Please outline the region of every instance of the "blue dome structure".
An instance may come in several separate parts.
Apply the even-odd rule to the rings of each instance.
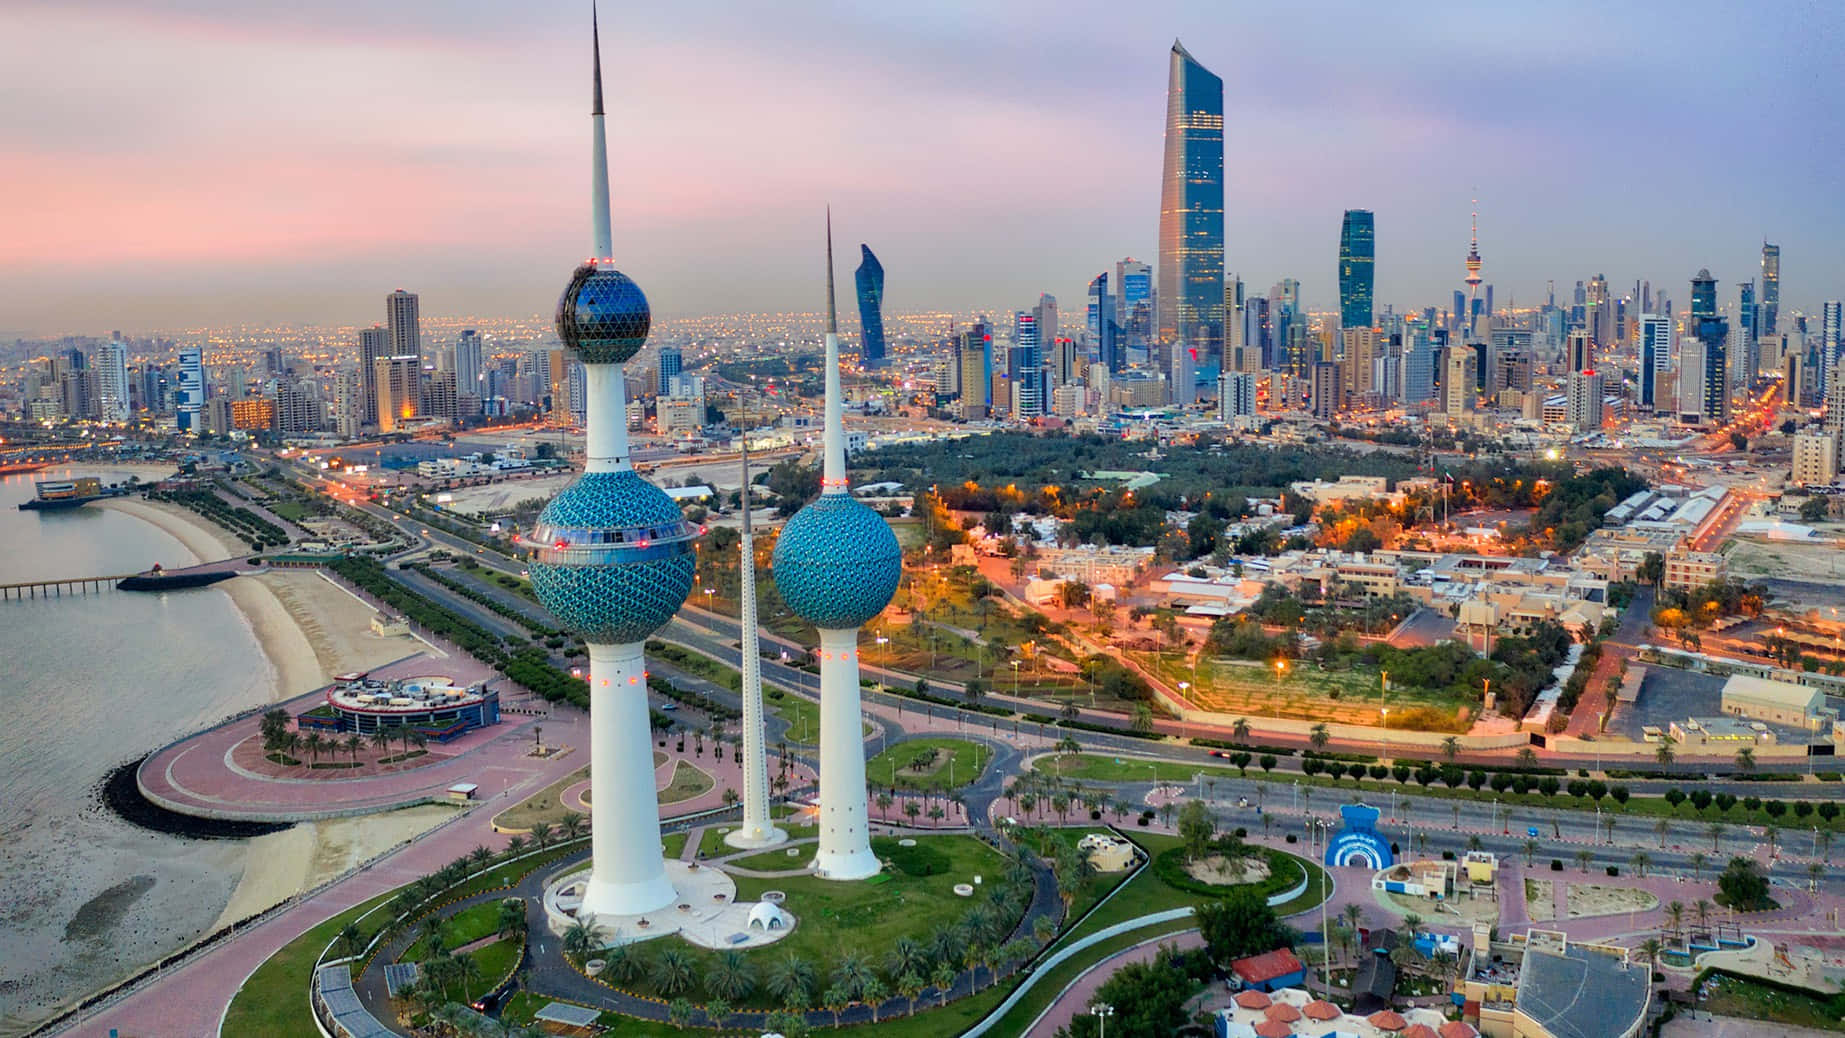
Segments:
[[[590,261],[577,268],[560,297],[555,317],[556,327],[563,344],[587,364],[619,364],[631,359],[643,346],[649,333],[651,320],[650,306],[638,285],[618,270]]]
[[[790,609],[820,629],[839,630],[857,628],[877,616],[892,599],[901,577],[901,549],[886,519],[846,493],[828,493],[801,509],[783,528],[774,549],[772,565],[778,591]]]
[[[611,472],[587,473],[560,493],[541,513],[527,542],[535,550],[529,571],[538,600],[572,630],[591,642],[618,644],[640,642],[666,624],[682,606],[694,583],[697,526],[685,520],[679,507],[664,491],[627,469]]]

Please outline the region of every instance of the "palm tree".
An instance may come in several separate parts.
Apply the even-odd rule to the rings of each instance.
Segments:
[[[526,849],[527,842],[525,837],[516,834],[508,839],[504,852],[509,858],[516,857]]]
[[[1702,867],[1707,861],[1706,855],[1702,852],[1695,852],[1690,855],[1690,861],[1694,868],[1694,881],[1701,881],[1701,871]]]
[[[527,918],[524,901],[517,898],[509,898],[501,902],[499,911],[497,933],[504,938],[520,936],[525,933],[527,926]]]
[[[877,796],[876,800],[881,816],[888,820],[889,810],[894,802],[894,798],[888,790],[882,790]]]
[[[1574,858],[1578,865],[1581,872],[1586,874],[1593,857],[1592,852],[1586,849],[1578,849],[1574,854]]]
[[[602,950],[601,956],[605,961],[604,973],[624,983],[633,981],[640,974],[643,964],[639,956],[634,953],[632,944],[616,944]]]
[[[882,1004],[891,996],[886,984],[875,975],[871,975],[859,993],[859,999],[870,1007],[873,1015],[873,1024],[878,1023]]]
[[[530,835],[531,842],[538,848],[543,848],[549,845],[554,840],[554,831],[552,825],[545,821],[539,821],[533,825]]]
[[[1660,955],[1664,949],[1661,941],[1655,937],[1648,937],[1642,944],[1639,950],[1649,964],[1650,968],[1656,970]]]
[[[1535,854],[1539,848],[1538,842],[1534,839],[1527,838],[1523,843],[1523,849],[1528,867],[1533,866]]]
[[[1467,843],[1467,849],[1470,851],[1478,851],[1482,850],[1484,846],[1482,838],[1477,833],[1469,836]]]
[[[662,994],[675,997],[688,989],[696,978],[696,972],[687,953],[677,945],[669,945],[659,951],[651,964],[649,979]]]
[[[1673,900],[1666,905],[1665,914],[1669,931],[1676,937],[1681,934],[1685,910],[1685,906],[1681,901]]]
[[[917,973],[926,967],[926,955],[921,945],[913,937],[903,936],[895,941],[885,959],[885,968],[888,975],[895,977],[908,973]]]
[[[493,852],[484,845],[477,845],[467,856],[470,864],[477,867],[491,861],[494,856]]]
[[[460,984],[464,999],[472,995],[472,986],[483,978],[479,964],[472,955],[455,956],[451,961],[454,963],[455,978]]]
[[[1341,911],[1354,933],[1358,931],[1363,912],[1362,907],[1354,902],[1348,902]]]
[[[863,956],[853,951],[847,951],[838,959],[833,971],[833,978],[837,987],[845,991],[849,1000],[863,1000],[865,989],[875,975]]]
[[[1778,830],[1776,826],[1771,823],[1763,827],[1764,840],[1768,843],[1770,851],[1770,857],[1773,858],[1776,854],[1776,843],[1778,835]]]
[[[714,998],[706,1003],[704,1010],[708,1024],[714,1027],[722,1028],[724,1020],[732,1014],[732,1008],[728,1000],[721,998]]]
[[[580,919],[571,924],[562,935],[562,947],[567,957],[577,960],[586,959],[603,947],[606,942],[600,927]]]
[[[368,740],[371,745],[381,756],[388,750],[391,740],[390,734],[381,728],[372,732]]]
[[[1660,848],[1664,849],[1666,837],[1669,831],[1670,825],[1668,820],[1661,818],[1654,824],[1654,830],[1658,838]]]
[[[931,975],[931,985],[938,990],[938,1004],[945,1004],[947,994],[953,989],[958,977],[958,972],[950,962],[944,960],[937,963]]]
[[[899,974],[893,985],[900,996],[905,999],[907,1006],[907,1015],[913,1016],[916,1006],[915,1004],[921,992],[927,986],[917,971],[911,970]]]
[[[587,820],[581,813],[573,811],[566,811],[560,818],[558,823],[563,839],[567,840],[574,839],[582,835],[587,825]]]
[[[1534,749],[1527,746],[1519,750],[1516,759],[1520,768],[1530,768],[1536,766],[1538,759]]]
[[[669,1020],[673,1026],[680,1028],[689,1027],[696,1012],[696,1007],[688,998],[674,998],[668,1005]]]
[[[313,763],[317,763],[318,755],[326,746],[326,740],[317,730],[306,735],[304,746]]]
[[[822,1001],[826,1009],[832,1013],[834,1025],[838,1026],[840,1022],[840,1015],[844,1008],[853,1000],[850,992],[836,984],[826,989],[822,996]]]
[[[1246,742],[1250,735],[1251,727],[1246,718],[1239,718],[1233,723],[1232,734],[1233,740],[1239,743]]]
[[[355,767],[357,763],[357,754],[364,742],[363,738],[354,732],[346,736],[343,744]]]
[[[1650,861],[1650,857],[1645,851],[1636,851],[1633,855],[1630,860],[1636,869],[1639,878],[1645,878],[1645,870]]]
[[[1663,766],[1672,764],[1675,756],[1672,746],[1675,741],[1669,736],[1662,736],[1655,752],[1657,763]]]
[[[1694,905],[1694,910],[1697,916],[1700,929],[1707,929],[1709,914],[1713,904],[1707,899],[1700,898]]]
[[[720,998],[730,1000],[743,1000],[754,988],[755,984],[752,967],[740,952],[733,949],[722,952],[707,971],[704,981],[706,989],[712,994]]]
[[[1734,761],[1737,768],[1745,772],[1752,771],[1755,766],[1755,757],[1752,747],[1743,747],[1736,752]]]
[[[409,733],[409,741],[416,749],[421,750],[426,746],[428,739],[426,735],[420,730],[411,730]]]
[[[1719,822],[1712,822],[1707,825],[1706,830],[1707,835],[1711,838],[1712,844],[1712,855],[1719,853],[1719,841],[1724,832],[1724,827]]]
[[[910,820],[911,825],[914,825],[918,816],[922,813],[921,805],[916,801],[912,799],[906,802],[903,808],[903,812]]]
[[[1460,747],[1457,737],[1451,735],[1444,739],[1442,743],[1442,751],[1444,755],[1449,761],[1453,761],[1457,758]]]
[[[1322,722],[1311,726],[1309,737],[1309,742],[1315,751],[1321,750],[1330,742],[1330,735],[1326,724]]]
[[[348,957],[356,957],[364,947],[365,942],[363,934],[359,927],[354,923],[348,923],[339,931],[338,940],[344,947]]]
[[[789,952],[770,967],[765,982],[766,990],[792,1009],[806,1006],[816,979],[813,965],[793,952]]]

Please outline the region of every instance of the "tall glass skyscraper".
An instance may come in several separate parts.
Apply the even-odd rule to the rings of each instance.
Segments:
[[[861,364],[868,368],[881,366],[886,353],[886,345],[882,313],[882,302],[884,294],[884,268],[867,245],[861,243],[862,261],[856,272],[856,283],[861,325]]]
[[[1761,260],[1762,286],[1758,326],[1762,335],[1774,335],[1778,330],[1780,247],[1764,241]]]
[[[1224,277],[1223,100],[1222,79],[1201,66],[1176,39],[1171,51],[1161,201],[1157,306],[1159,339],[1192,348],[1211,360],[1221,361],[1223,341],[1223,285]]]
[[[1352,209],[1345,211],[1341,231],[1339,257],[1339,288],[1342,329],[1371,328],[1374,314],[1374,214],[1370,210]]]

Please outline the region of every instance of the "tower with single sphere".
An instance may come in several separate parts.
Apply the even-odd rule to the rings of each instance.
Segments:
[[[545,507],[525,543],[534,553],[528,569],[539,600],[571,630],[585,639],[590,660],[592,868],[579,917],[636,915],[664,908],[677,898],[662,859],[643,654],[644,640],[667,623],[684,603],[694,580],[694,543],[699,533],[665,492],[640,477],[630,466],[622,365],[644,345],[650,326],[650,308],[639,286],[613,267],[598,40],[594,71],[592,221],[597,255],[575,269],[557,304],[556,327],[563,344],[585,364],[586,408],[586,471]]]
[[[813,863],[822,878],[845,880],[865,878],[879,872],[880,864],[870,847],[858,654],[858,629],[882,612],[897,590],[901,571],[901,548],[884,518],[850,495],[846,472],[830,214],[826,233],[828,325],[825,340],[824,462],[821,495],[790,519],[779,536],[771,561],[776,585],[787,606],[818,629],[821,675],[819,846]]]

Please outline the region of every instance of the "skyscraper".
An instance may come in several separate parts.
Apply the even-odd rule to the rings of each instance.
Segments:
[[[667,396],[671,391],[673,378],[683,371],[683,354],[679,348],[671,346],[662,346],[657,353],[657,376],[655,390],[656,396]]]
[[[887,354],[882,310],[885,280],[884,269],[867,244],[861,244],[862,260],[856,272],[856,284],[861,326],[861,364],[867,368],[881,367]]]
[[[379,421],[377,384],[375,374],[375,364],[378,359],[391,356],[389,333],[382,325],[376,325],[360,331],[360,372],[363,394],[363,423],[367,426],[377,427]]]
[[[1762,287],[1760,304],[1761,308],[1758,324],[1761,336],[1772,335],[1778,332],[1779,281],[1780,251],[1779,245],[1763,242],[1761,261]]]
[[[419,306],[419,296],[398,288],[387,297],[387,325],[389,333],[390,356],[415,356],[421,362],[421,348]]]
[[[420,416],[421,392],[420,382],[421,372],[419,360],[413,356],[377,357],[373,363],[373,380],[376,392],[375,402],[378,410],[377,428],[383,433],[392,433],[400,430],[404,422]]]
[[[1640,323],[1640,405],[1650,408],[1658,406],[1657,387],[1661,375],[1670,369],[1671,323],[1667,317],[1655,314],[1643,314]]]
[[[1375,261],[1374,216],[1371,210],[1353,209],[1345,211],[1341,231],[1339,255],[1339,289],[1342,329],[1371,328],[1374,312],[1374,265]]]
[[[481,337],[476,330],[468,329],[461,332],[454,349],[454,369],[458,397],[472,397],[476,401],[485,398],[486,392],[483,376],[483,345]],[[462,415],[471,418],[478,414],[478,406],[474,404],[474,412]]]
[[[1010,411],[1014,418],[1028,421],[1042,416],[1046,411],[1045,375],[1042,357],[1042,346],[1038,318],[1032,313],[1020,311],[1014,314],[1014,345],[1011,352],[1008,372],[1011,389]]]
[[[886,520],[850,494],[846,468],[829,215],[827,254],[828,330],[825,341],[825,425],[822,493],[786,523],[776,543],[772,563],[776,585],[788,607],[817,628],[821,660],[819,845],[813,860],[816,874],[829,880],[862,879],[879,873],[882,865],[869,846],[868,813],[858,662],[858,629],[882,612],[894,594],[901,576],[901,549]]]
[[[202,415],[206,394],[206,376],[202,358],[202,348],[194,347],[180,350],[178,357],[177,389],[175,395],[178,429],[183,432],[203,433]]]
[[[1115,319],[1127,345],[1143,346],[1154,335],[1154,314],[1153,267],[1130,257],[1125,257],[1116,264],[1113,283],[1116,290]]]
[[[126,361],[126,347],[119,341],[113,341],[98,348],[96,360],[96,389],[98,400],[98,416],[103,422],[123,424],[129,420],[129,382]]]
[[[526,546],[534,552],[528,567],[536,596],[568,629],[585,639],[589,658],[592,867],[577,917],[586,920],[655,912],[678,899],[663,862],[651,748],[643,650],[646,639],[669,621],[688,595],[695,575],[694,543],[700,532],[662,490],[638,476],[629,461],[623,365],[643,347],[651,324],[650,308],[640,288],[613,266],[599,54],[597,46],[592,113],[592,223],[595,257],[575,269],[557,304],[556,325],[561,341],[586,367],[585,473],[556,496],[538,517]]]
[[[1717,314],[1716,281],[1707,269],[1701,269],[1691,282],[1691,318],[1714,316]]]
[[[1603,424],[1603,375],[1591,370],[1571,372],[1567,378],[1566,399],[1568,418],[1572,432],[1583,433],[1601,429]]]
[[[1090,341],[1095,345],[1099,361],[1112,372],[1120,371],[1123,365],[1117,341],[1118,330],[1115,307],[1115,297],[1110,291],[1108,271],[1103,271],[1090,282],[1088,289],[1089,300],[1087,309]]]
[[[1159,238],[1158,336],[1162,342],[1195,348],[1205,359],[1221,359],[1223,340],[1224,218],[1223,80],[1200,65],[1176,39],[1170,54],[1168,104],[1165,131]]]
[[[1047,293],[1041,293],[1039,301],[1032,311],[1037,323],[1041,347],[1048,349],[1054,345],[1060,333],[1059,324],[1059,307],[1056,297]]]

